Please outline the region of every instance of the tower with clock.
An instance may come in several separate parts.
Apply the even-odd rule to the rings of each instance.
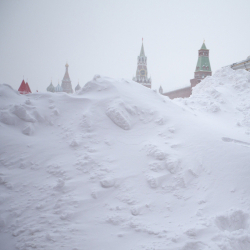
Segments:
[[[137,68],[136,75],[137,76],[133,77],[133,81],[137,82],[149,88],[151,88],[151,78],[148,78],[147,63],[147,57],[145,55],[143,43],[143,38],[142,41],[142,45],[141,49],[140,54],[138,57],[137,62]]]

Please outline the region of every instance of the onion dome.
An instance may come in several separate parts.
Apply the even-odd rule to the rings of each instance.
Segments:
[[[50,92],[55,92],[55,89],[52,83],[52,81],[48,87],[47,86],[47,91]]]
[[[160,86],[159,91],[160,94],[163,94],[163,90],[162,86]]]
[[[75,88],[75,92],[76,92],[81,89],[80,84],[79,86],[79,81],[78,84]]]
[[[59,83],[58,84],[54,89],[55,92],[63,92],[63,90]]]

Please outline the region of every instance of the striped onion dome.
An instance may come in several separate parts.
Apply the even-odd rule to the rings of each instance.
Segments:
[[[55,88],[55,92],[63,92],[63,90],[59,83],[58,84]]]
[[[52,83],[52,81],[48,87],[47,86],[47,91],[50,92],[55,92],[55,89]]]
[[[79,86],[79,82],[78,84],[75,88],[75,92],[76,92],[81,89],[80,84]]]

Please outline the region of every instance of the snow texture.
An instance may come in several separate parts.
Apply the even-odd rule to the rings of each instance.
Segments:
[[[197,85],[190,98],[172,100],[134,82],[123,79],[114,79],[97,75],[75,94],[69,95],[65,93],[35,93],[27,95],[21,95],[6,84],[0,84],[0,250],[60,249],[71,250],[98,250],[102,249],[117,250],[229,250],[250,250],[250,201],[249,197],[250,181],[250,73],[243,70],[234,71],[229,68],[223,68]]]

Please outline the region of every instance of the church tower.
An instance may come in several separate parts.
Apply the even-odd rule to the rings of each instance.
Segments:
[[[62,86],[63,92],[69,93],[73,93],[73,91],[70,78],[69,79],[68,68],[69,66],[66,62],[65,68],[66,66],[66,69],[64,77],[62,81],[61,88]]]
[[[196,67],[194,74],[194,79],[192,79],[190,80],[191,84],[191,87],[194,87],[206,77],[209,76],[213,75],[212,74],[209,58],[209,50],[206,48],[205,41],[204,41],[201,48],[198,52],[198,59]]]
[[[143,43],[143,38],[142,41],[142,45],[140,55],[138,56],[137,63],[137,68],[136,75],[133,79],[133,81],[137,82],[149,88],[151,88],[151,78],[148,78],[147,63],[147,57],[145,55]]]

